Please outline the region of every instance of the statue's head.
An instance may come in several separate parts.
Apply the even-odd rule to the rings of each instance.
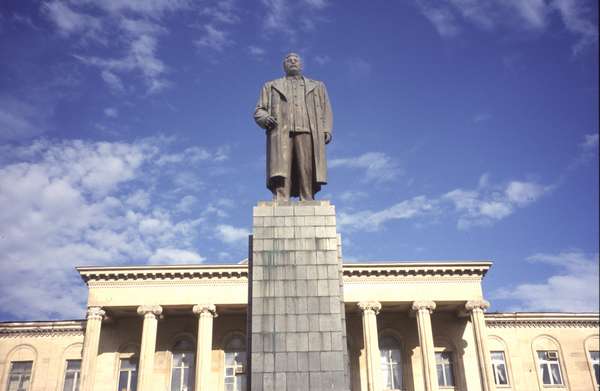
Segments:
[[[295,53],[289,53],[284,59],[283,64],[284,70],[287,76],[294,76],[302,74],[302,61],[299,55]]]

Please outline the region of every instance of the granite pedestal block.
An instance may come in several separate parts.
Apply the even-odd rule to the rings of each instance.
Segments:
[[[282,202],[260,202],[253,210],[253,233],[250,252],[249,319],[250,382],[252,391],[349,391],[348,380],[345,316],[342,287],[342,275],[339,236],[336,231],[335,209],[328,201]]]

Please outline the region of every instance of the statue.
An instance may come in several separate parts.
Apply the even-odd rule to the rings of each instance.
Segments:
[[[287,201],[292,197],[298,197],[302,201],[314,200],[314,196],[327,181],[327,167],[325,147],[332,139],[332,111],[325,86],[322,82],[309,79],[302,75],[302,63],[298,54],[290,53],[284,58],[283,65],[286,77],[264,83],[254,114],[254,118],[257,124],[266,130],[267,144],[267,187],[273,194],[273,199],[279,201]]]

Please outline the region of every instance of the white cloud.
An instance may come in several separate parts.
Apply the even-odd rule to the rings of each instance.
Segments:
[[[249,52],[253,57],[259,58],[259,59],[263,57],[266,52],[263,48],[257,46],[251,45],[247,47]]]
[[[472,122],[476,123],[480,123],[485,122],[491,119],[491,115],[487,113],[481,113],[474,116],[473,115]]]
[[[220,0],[213,5],[204,7],[199,14],[209,16],[214,23],[233,24],[238,23],[240,20],[235,5],[235,1],[231,0]]]
[[[351,203],[349,202],[354,202],[358,200],[366,198],[368,195],[368,193],[361,191],[343,191],[339,196],[340,199],[344,202]]]
[[[67,3],[58,1],[52,1],[48,2],[42,3],[42,11],[57,27],[60,34],[67,36],[83,33],[87,36],[94,36],[102,30],[102,25],[99,18],[77,12],[70,7]]]
[[[139,72],[146,85],[148,93],[156,93],[169,86],[169,82],[163,77],[167,70],[166,65],[156,56],[157,39],[149,35],[140,35],[132,40],[129,45],[128,52],[124,57],[108,59],[91,56],[85,56],[75,55],[75,57],[85,64],[98,67],[102,71],[102,76],[109,86],[115,90],[120,91],[125,90],[122,82],[116,73],[134,73]]]
[[[108,70],[105,69],[101,71],[101,77],[113,91],[118,92],[124,92],[125,88],[121,80],[117,75],[112,72]]]
[[[584,140],[580,145],[582,149],[587,150],[596,150],[598,149],[599,139],[599,135],[600,134],[597,133],[593,134],[588,134],[584,136]]]
[[[372,72],[373,67],[371,63],[365,59],[359,58],[351,58],[346,61],[347,68],[351,76],[356,77],[364,77],[369,76]]]
[[[305,3],[311,7],[318,9],[322,9],[328,6],[329,5],[329,1],[327,0],[304,0]]]
[[[18,99],[8,96],[0,95],[0,140],[9,140],[26,139],[38,135],[44,131],[44,125],[46,114],[40,108]]]
[[[337,222],[340,229],[375,231],[380,229],[383,224],[391,220],[404,220],[411,219],[422,216],[436,211],[436,203],[423,196],[418,196],[411,199],[403,201],[380,211],[370,211],[370,210],[351,213],[343,211],[338,214]]]
[[[104,109],[104,113],[107,117],[114,118],[118,117],[118,113],[119,114],[117,109],[113,107],[108,107]]]
[[[579,37],[578,42],[572,47],[573,54],[577,55],[585,48],[594,44],[598,41],[598,25],[588,18],[593,9],[583,1],[575,0],[553,0],[552,6],[557,9],[567,30]]]
[[[72,141],[57,142],[37,140],[27,146],[21,147],[12,145],[0,146],[2,158],[0,165],[0,204],[11,206],[0,210],[0,304],[5,312],[19,319],[35,313],[38,318],[77,318],[82,316],[85,297],[82,284],[73,268],[79,265],[101,265],[156,262],[200,262],[205,259],[192,249],[199,230],[205,222],[202,217],[191,217],[187,214],[173,215],[170,211],[172,204],[168,195],[152,191],[164,169],[158,162],[163,157],[165,144],[158,139],[147,139],[131,143]],[[178,167],[196,168],[198,162],[184,161]]]
[[[516,204],[518,206],[524,206],[532,202],[534,202],[545,193],[546,189],[545,187],[535,183],[529,182],[511,181],[505,189],[505,193],[509,202]]]
[[[190,212],[192,208],[198,201],[196,197],[192,195],[187,195],[183,197],[182,197],[175,207],[175,210],[181,212],[185,213]]]
[[[206,258],[193,251],[187,250],[183,250],[175,248],[158,248],[155,252],[149,259],[149,264],[181,264],[198,263],[202,263]]]
[[[422,13],[432,24],[437,31],[439,35],[446,38],[455,36],[461,31],[456,20],[450,9],[442,5],[423,0],[417,0],[417,5]]]
[[[460,34],[464,23],[471,24],[478,28],[486,30],[529,30],[538,32],[547,30],[552,24],[551,17],[559,17],[566,30],[577,37],[577,41],[573,46],[573,54],[578,54],[585,48],[590,46],[598,41],[598,28],[590,16],[592,9],[591,5],[584,0],[451,0],[447,2],[436,2],[428,0],[416,0],[416,4],[421,12],[431,23],[440,35],[445,38],[450,38]]]
[[[106,47],[112,47],[114,52],[125,47],[125,53],[120,56],[104,57],[76,54],[74,56],[84,63],[98,68],[102,78],[114,92],[134,91],[124,87],[122,79],[124,75],[140,76],[146,87],[146,93],[156,93],[167,87],[169,83],[165,76],[168,69],[158,55],[158,37],[168,32],[161,24],[161,19],[165,13],[186,9],[192,4],[186,0],[145,0],[141,1],[101,0],[74,0],[70,2],[49,1],[42,4],[41,10],[56,26],[59,33],[66,37],[81,37],[88,42],[90,38]]]
[[[473,226],[491,225],[493,222],[501,220],[509,216],[519,207],[524,207],[536,201],[542,196],[551,190],[551,186],[544,186],[534,182],[511,181],[504,185],[490,185],[488,175],[482,175],[478,188],[473,190],[455,189],[443,195],[439,200],[451,202],[458,213],[458,229],[467,229]]]
[[[315,55],[314,61],[319,65],[324,65],[330,62],[331,62],[331,60],[330,56],[326,55],[317,55],[316,57]]]
[[[356,157],[332,159],[329,163],[330,168],[345,168],[360,169],[365,171],[364,181],[369,182],[388,182],[394,180],[401,172],[400,168],[397,165],[387,154],[380,152],[368,152]]]
[[[297,38],[299,30],[304,31],[314,31],[317,25],[324,20],[319,14],[329,5],[329,1],[323,0],[305,0],[301,1],[285,0],[260,0],[265,9],[262,24],[267,33],[274,32],[283,33],[290,41],[295,42]]]
[[[578,251],[568,251],[555,254],[538,253],[527,258],[528,261],[538,265],[541,270],[551,266],[556,269],[555,274],[547,278],[544,282],[536,283],[526,283],[498,290],[492,294],[493,298],[516,300],[518,304],[514,310],[529,311],[597,312],[599,304],[599,286],[598,282],[599,266],[599,253],[588,254]]]
[[[216,238],[227,244],[240,244],[247,243],[248,237],[251,233],[246,229],[242,228],[238,228],[230,225],[225,224],[221,224],[216,226]]]
[[[519,208],[524,208],[552,190],[553,186],[545,186],[532,182],[512,180],[503,185],[492,184],[487,174],[480,176],[478,187],[474,189],[455,189],[438,197],[419,196],[401,202],[380,211],[350,211],[342,210],[338,216],[338,224],[351,230],[359,230],[376,231],[382,228],[387,221],[402,219],[416,219],[428,216],[438,216],[442,214],[449,216],[457,215],[457,228],[462,229],[468,229],[474,226],[483,226],[490,225],[511,215]],[[344,201],[350,202],[362,194],[344,193],[339,197]]]
[[[548,9],[545,0],[511,0],[506,3],[507,6],[515,10],[525,26],[535,29],[541,29],[545,27],[546,23],[546,18],[548,14]]]
[[[219,52],[223,51],[226,47],[232,45],[233,41],[228,38],[228,34],[223,30],[211,24],[204,25],[204,35],[199,39],[195,41],[195,44],[200,47],[207,47],[214,50]]]
[[[452,3],[462,15],[466,19],[470,20],[480,27],[486,30],[491,30],[494,26],[494,19],[490,9],[490,3],[486,1],[476,0],[450,0],[450,3]]]
[[[291,11],[290,6],[286,0],[262,0],[263,5],[267,8],[267,12],[264,19],[264,24],[265,28],[275,30],[279,30],[290,33],[292,30],[288,19]]]
[[[170,12],[188,8],[192,5],[190,0],[76,0],[77,3],[91,5],[117,15],[129,12],[151,17],[155,18],[159,18],[166,12]]]

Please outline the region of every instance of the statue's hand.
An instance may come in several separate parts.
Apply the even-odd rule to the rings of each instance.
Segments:
[[[329,144],[331,142],[332,138],[332,137],[331,133],[327,132],[328,133],[324,133],[324,138],[325,144]]]
[[[270,130],[278,126],[276,119],[272,116],[269,116],[265,118],[264,122],[266,129]]]

